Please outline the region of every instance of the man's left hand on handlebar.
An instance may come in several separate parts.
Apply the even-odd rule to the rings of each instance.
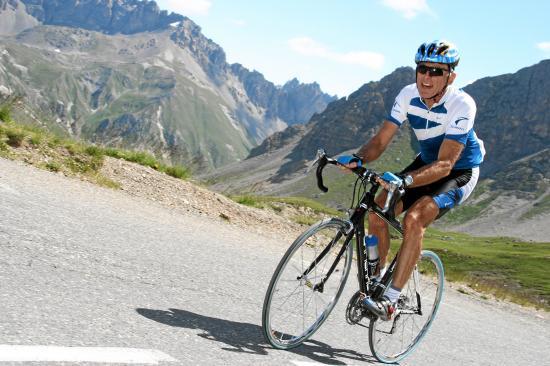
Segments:
[[[390,190],[392,183],[396,187],[400,187],[405,188],[409,187],[413,181],[412,176],[409,175],[405,176],[397,175],[393,173],[389,172],[385,172],[381,177],[376,180],[386,190]]]

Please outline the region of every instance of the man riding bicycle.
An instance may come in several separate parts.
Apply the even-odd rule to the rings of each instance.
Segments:
[[[476,135],[473,129],[476,107],[474,100],[465,92],[451,86],[456,77],[455,69],[459,61],[459,54],[454,45],[445,41],[434,41],[421,44],[415,56],[416,70],[416,83],[404,87],[397,96],[390,113],[378,132],[353,156],[341,156],[337,160],[351,168],[374,161],[383,153],[402,124],[408,120],[420,144],[420,153],[411,164],[398,174],[405,189],[405,193],[395,207],[395,216],[406,211],[403,221],[403,241],[391,285],[380,299],[365,298],[364,305],[383,320],[390,320],[402,289],[409,278],[420,255],[424,232],[431,223],[465,200],[473,191],[479,176],[479,167],[485,154],[483,143]],[[368,216],[369,232],[378,238],[379,245],[380,267],[385,265],[390,243],[388,223],[372,212]],[[379,206],[384,206],[387,193],[385,191],[375,199]],[[383,275],[383,268],[378,276]]]

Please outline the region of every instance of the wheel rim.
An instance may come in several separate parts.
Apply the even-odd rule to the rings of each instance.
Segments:
[[[330,278],[324,285],[323,293],[314,290],[315,285],[322,279],[329,269],[345,241],[344,234],[336,242],[334,239],[343,227],[340,223],[329,223],[312,229],[307,232],[295,242],[290,253],[285,254],[284,262],[280,264],[278,274],[272,283],[264,311],[264,330],[271,344],[279,348],[290,348],[299,345],[313,334],[326,319],[335,305],[343,289],[351,263],[352,246],[345,251]],[[305,278],[298,279],[326,246],[332,242],[331,250],[314,268]]]
[[[402,291],[397,308],[397,312],[392,321],[373,320],[369,331],[371,351],[380,362],[393,363],[403,359],[416,347],[426,334],[436,315],[442,298],[444,278],[443,268],[439,259],[433,252],[423,251],[421,257],[413,274]],[[418,314],[417,291],[420,296],[420,301],[422,314]]]

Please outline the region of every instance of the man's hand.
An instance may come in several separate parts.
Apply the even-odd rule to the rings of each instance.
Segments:
[[[385,172],[381,177],[376,179],[379,184],[386,190],[390,190],[391,186],[392,185],[399,188],[405,188],[409,186],[413,183],[413,178],[409,175],[397,175],[393,173],[389,172]]]
[[[338,163],[339,163],[341,168],[346,169],[350,169],[350,170],[355,168],[360,167],[363,165],[361,160],[358,156],[352,155],[342,155],[337,158]]]

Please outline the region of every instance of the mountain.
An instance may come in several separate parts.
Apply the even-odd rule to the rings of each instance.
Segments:
[[[476,132],[484,141],[488,152],[483,167],[484,176],[490,176],[514,161],[535,153],[549,146],[550,136],[550,112],[548,108],[550,104],[550,60],[545,60],[533,66],[524,68],[515,73],[480,79],[463,89],[475,99],[478,110],[475,125]]]
[[[211,169],[246,157],[250,149],[269,135],[292,124],[305,122],[315,113],[321,112],[334,98],[322,92],[318,84],[302,84],[295,79],[280,87],[266,80],[261,73],[249,70],[238,64],[227,64],[224,49],[202,34],[200,27],[184,16],[160,10],[154,1],[113,0],[1,0],[0,19],[13,19],[9,26],[0,26],[3,35],[0,39],[0,84],[20,95],[46,119],[53,120],[55,124],[74,136],[103,144],[148,150],[174,163],[183,163],[199,169]],[[23,16],[25,21],[15,21]]]

